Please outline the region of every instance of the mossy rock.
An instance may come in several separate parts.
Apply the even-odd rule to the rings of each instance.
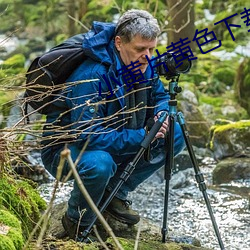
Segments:
[[[46,206],[46,202],[42,199],[34,187],[29,183],[25,180],[18,180],[4,174],[2,174],[0,180],[0,207],[4,207],[18,218],[21,222],[22,229],[24,238],[26,239],[31,231],[32,231],[35,225],[38,221],[41,215],[41,211],[45,210]]]
[[[236,122],[230,122],[229,124],[221,125],[215,125],[211,127],[210,134],[211,137],[209,147],[214,153],[214,157],[219,160],[227,157],[234,156],[249,156],[249,152],[247,151],[250,146],[250,120],[243,120]]]
[[[0,249],[9,250],[17,250],[21,249],[24,243],[24,240],[22,234],[21,224],[17,217],[12,214],[8,211],[3,209],[0,209]]]
[[[245,119],[248,119],[249,117],[246,110],[242,107],[240,105],[235,99],[234,94],[230,91],[226,91],[225,93],[219,96],[210,96],[206,94],[200,93],[199,97],[199,101],[200,107],[207,118],[213,122],[216,119],[225,119],[225,117],[229,120],[233,121],[237,121]]]

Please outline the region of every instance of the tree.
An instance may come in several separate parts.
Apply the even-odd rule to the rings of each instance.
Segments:
[[[187,0],[189,1],[179,0],[177,3],[176,0],[168,0],[167,3],[169,11],[168,18],[169,22],[167,26],[168,44],[170,44],[170,42],[174,42],[174,43],[180,40],[180,38],[184,39],[188,37],[191,41],[194,36],[195,32],[195,24],[194,26],[195,17],[194,4],[195,0]],[[195,43],[191,43],[190,46],[193,51],[195,44]]]

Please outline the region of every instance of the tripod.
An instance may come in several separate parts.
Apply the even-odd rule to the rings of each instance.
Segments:
[[[127,180],[134,170],[138,162],[153,140],[168,115],[169,123],[169,131],[166,140],[168,150],[166,154],[165,169],[165,189],[164,212],[163,218],[162,237],[162,242],[165,243],[166,242],[167,226],[168,202],[169,190],[169,183],[171,178],[174,161],[174,125],[176,116],[180,125],[192,163],[194,167],[196,180],[199,185],[199,188],[202,193],[205,200],[206,204],[221,250],[225,249],[220,235],[206,191],[206,187],[203,176],[199,169],[197,161],[191,145],[188,133],[186,127],[183,115],[179,112],[176,111],[177,101],[174,97],[183,90],[178,86],[178,77],[177,80],[172,79],[169,84],[169,92],[170,96],[169,105],[169,113],[165,112],[162,112],[159,118],[155,123],[148,134],[145,138],[141,144],[141,148],[135,156],[133,160],[127,165],[120,177],[119,181],[99,210],[101,213],[105,210],[112,200],[124,182]],[[97,219],[96,215],[90,224],[82,233],[83,241],[86,240],[94,225]]]
[[[169,131],[166,140],[167,149],[165,165],[165,192],[164,211],[162,231],[162,242],[164,243],[166,242],[167,226],[168,207],[169,189],[169,185],[171,177],[174,164],[174,125],[176,117],[180,125],[189,155],[194,168],[196,181],[197,181],[199,188],[203,195],[213,226],[218,242],[220,246],[221,250],[225,250],[215,218],[212,209],[206,190],[206,186],[203,175],[200,170],[190,141],[189,134],[187,130],[183,114],[181,112],[177,112],[177,100],[175,99],[176,95],[182,91],[181,87],[178,86],[178,77],[176,81],[172,79],[169,84],[169,92],[170,96],[169,105],[169,112],[168,116],[169,122]]]

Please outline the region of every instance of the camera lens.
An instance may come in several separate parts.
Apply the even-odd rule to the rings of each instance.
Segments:
[[[188,72],[191,67],[191,62],[187,59],[189,58],[185,58],[182,62],[182,64],[177,68],[176,69],[177,72],[180,73],[184,73]]]

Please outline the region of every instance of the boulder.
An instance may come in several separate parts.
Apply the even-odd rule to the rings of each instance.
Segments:
[[[209,141],[209,130],[210,126],[209,122],[205,119],[203,115],[199,109],[197,105],[188,101],[181,101],[181,107],[180,109],[183,114],[185,118],[185,122],[189,135],[191,144],[194,146],[199,147],[206,148],[206,146]]]
[[[157,249],[162,250],[166,249],[171,250],[177,249],[184,250],[210,250],[207,248],[201,246],[199,240],[195,239],[197,238],[175,235],[170,232],[166,243],[161,243],[161,229],[153,224],[149,220],[141,219],[140,223],[134,226],[129,226],[125,224],[118,222],[108,215],[104,213],[105,219],[109,224],[120,243],[126,250],[134,249],[135,241],[139,230],[140,234],[138,243],[139,245],[139,249]],[[103,249],[99,242],[95,242],[87,245],[84,243],[78,243],[73,241],[66,238],[58,239],[58,236],[62,236],[64,231],[61,222],[61,216],[65,213],[67,206],[65,202],[58,204],[54,205],[52,210],[51,219],[49,226],[47,230],[47,235],[43,242],[43,244],[47,246],[51,244],[55,247],[60,245],[60,249],[77,249],[81,247],[85,249]],[[112,238],[108,237],[105,242],[109,247],[109,249],[114,249],[114,243]],[[100,225],[96,227],[98,231],[103,237],[104,234],[98,230],[105,230]]]
[[[220,160],[229,157],[237,157],[241,156],[246,157],[250,157],[250,120],[243,120],[236,122],[229,122],[221,124],[215,124],[212,128],[211,126],[211,131],[210,135],[211,137],[209,147],[213,152],[215,160]]]
[[[239,158],[233,158],[229,157],[219,162],[216,166],[213,172],[213,183],[216,184],[227,183],[234,180],[244,179],[250,179],[250,158],[243,157]]]

